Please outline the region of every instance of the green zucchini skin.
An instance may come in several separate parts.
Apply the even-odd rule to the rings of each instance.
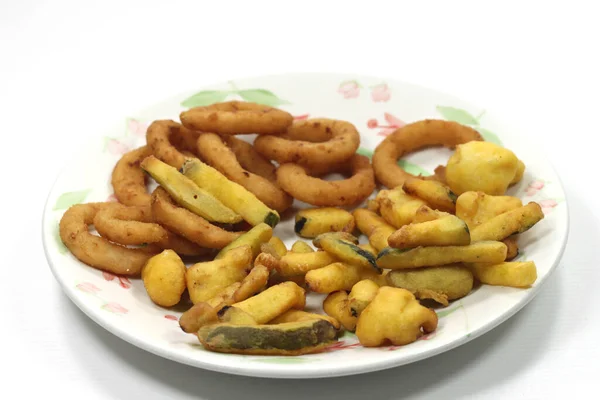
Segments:
[[[338,331],[331,323],[325,320],[294,322],[269,325],[237,325],[225,323],[205,326],[198,331],[198,336],[203,345],[211,350],[223,352],[257,354],[263,353],[268,354],[274,354],[278,351],[285,352],[299,352],[304,350],[309,351],[315,347],[330,343],[336,339]]]

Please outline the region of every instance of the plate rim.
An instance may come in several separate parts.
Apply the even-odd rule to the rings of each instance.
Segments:
[[[321,372],[317,369],[309,371],[294,369],[294,363],[283,368],[278,364],[261,364],[260,368],[252,368],[208,363],[202,360],[181,356],[177,353],[167,351],[163,348],[129,333],[126,329],[121,329],[99,313],[93,312],[75,293],[75,289],[65,282],[52,258],[47,241],[49,225],[47,216],[49,213],[50,199],[55,190],[59,178],[76,158],[75,154],[66,159],[48,190],[42,213],[42,242],[47,262],[54,277],[67,297],[91,320],[118,338],[152,354],[182,364],[217,372],[243,376],[278,379],[318,379],[363,374],[402,366],[433,357],[459,347],[489,332],[518,313],[535,298],[550,277],[554,274],[564,255],[570,234],[569,194],[565,191],[562,178],[545,152],[537,152],[536,157],[548,167],[556,177],[558,186],[564,197],[564,230],[562,234],[562,243],[555,259],[545,275],[513,306],[485,325],[475,329],[457,339],[436,348],[425,350],[411,356],[394,359],[386,359],[379,363],[370,364],[367,368],[354,364],[341,367],[335,371]],[[355,78],[385,79],[396,84],[407,85],[459,99],[465,103],[474,104],[468,98],[453,94],[428,86],[390,77],[344,72],[286,72],[233,78],[229,80],[249,80],[281,76],[313,76],[342,77],[351,76]],[[159,104],[181,96],[185,90],[131,111],[132,115]],[[513,120],[493,111],[492,113],[496,118],[509,126],[514,126]],[[86,146],[101,136],[94,135],[81,142]],[[118,124],[116,117],[114,123],[101,128],[102,132],[108,131]],[[199,86],[203,87],[225,83],[228,81],[217,81]],[[524,138],[527,144],[529,138]]]

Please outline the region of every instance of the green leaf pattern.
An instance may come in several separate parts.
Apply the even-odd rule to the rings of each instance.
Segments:
[[[484,113],[484,111],[477,116],[474,116],[467,111],[459,108],[447,106],[441,106],[437,105],[436,109],[443,118],[447,120],[457,122],[461,124],[469,126],[477,130],[482,136],[484,140],[498,145],[503,146],[502,142],[499,138],[497,134],[487,129],[480,126],[480,120]]]
[[[63,210],[67,209],[73,205],[78,204],[84,201],[88,194],[90,193],[91,189],[85,189],[83,190],[70,192],[66,192],[60,195],[56,201],[55,205],[53,210]]]
[[[279,97],[271,91],[263,88],[239,89],[231,82],[232,90],[207,90],[199,92],[182,101],[181,106],[188,108],[203,106],[207,106],[216,103],[224,101],[231,96],[239,96],[245,101],[246,101],[273,107],[277,107],[283,105],[290,104],[289,102]]]

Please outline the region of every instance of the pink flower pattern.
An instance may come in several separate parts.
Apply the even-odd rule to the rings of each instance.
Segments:
[[[542,209],[543,213],[546,214],[553,210],[552,209],[558,205],[558,202],[552,199],[545,199],[547,200],[542,200],[538,202],[538,203]]]
[[[389,135],[398,129],[406,125],[406,123],[395,116],[387,112],[383,115],[388,125],[380,125],[377,119],[369,119],[367,122],[367,127],[370,129],[381,129],[376,135],[385,137]]]
[[[131,282],[127,277],[119,276],[113,274],[105,271],[103,271],[102,274],[103,278],[107,281],[112,281],[117,278],[119,284],[122,288],[127,289],[131,288]]]
[[[390,90],[387,84],[385,83],[381,83],[381,84],[371,87],[371,96],[374,102],[386,102],[390,100],[391,94]]]
[[[357,81],[347,81],[342,83],[341,83],[338,89],[338,93],[342,94],[345,99],[349,99],[358,97],[360,93],[360,87]]]
[[[164,318],[170,320],[174,321],[178,321],[178,318],[174,315],[166,314],[168,315],[164,315]]]
[[[545,184],[543,181],[539,180],[535,180],[531,182],[530,182],[526,190],[526,196],[530,196],[529,197],[533,196],[538,193],[538,192],[544,188]]]
[[[138,137],[145,137],[147,129],[149,125],[148,123],[144,122],[134,119],[130,119],[128,122],[128,131]]]
[[[118,202],[118,201],[117,197],[113,194],[110,194],[105,201],[108,202]]]
[[[107,311],[117,314],[124,314],[128,313],[129,310],[119,304],[115,302],[111,302],[104,304],[101,308]]]
[[[303,114],[301,115],[293,116],[293,119],[296,120],[305,120],[309,118],[309,114]]]
[[[92,283],[88,282],[84,282],[76,285],[76,288],[84,292],[94,294],[102,290]]]
[[[126,153],[131,150],[130,146],[120,140],[112,138],[108,139],[106,144],[106,148],[110,154],[115,155],[122,155]]]

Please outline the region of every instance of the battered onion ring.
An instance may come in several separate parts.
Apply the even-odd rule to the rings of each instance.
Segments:
[[[113,169],[111,181],[114,193],[119,202],[125,205],[132,206],[146,206],[150,204],[151,197],[146,188],[146,175],[140,167],[140,163],[143,159],[152,154],[152,150],[147,146],[142,146],[123,155]]]
[[[239,184],[251,192],[261,201],[269,207],[279,212],[283,212],[290,207],[293,201],[292,197],[285,192],[274,183],[263,177],[245,170],[238,161],[234,153],[223,141],[217,134],[211,133],[206,133],[199,136],[197,140],[198,149],[197,150],[201,158],[207,163],[219,171],[229,179]]]
[[[274,135],[283,133],[292,124],[293,116],[285,111],[271,107],[249,102],[233,101],[214,104],[209,106],[192,108],[180,114],[180,119],[183,125],[188,128],[196,131],[207,132],[214,132],[220,134],[259,134]]]
[[[153,191],[151,204],[153,217],[156,221],[170,230],[203,247],[214,249],[220,249],[226,246],[242,234],[241,232],[233,232],[227,231],[208,222],[208,221],[184,208],[178,206],[164,189],[159,186]]]
[[[194,256],[207,254],[209,250],[201,247],[174,233],[169,231],[160,225],[154,222],[150,206],[134,206],[119,208],[107,208],[99,211],[94,218],[94,225],[98,233],[103,237],[118,244],[125,245],[133,245],[150,244],[162,250],[167,249],[174,250],[177,254],[185,256]]]
[[[182,166],[184,162],[196,149],[196,140],[200,133],[192,131],[171,120],[156,120],[148,128],[146,134],[146,141],[153,154],[162,161],[178,169]]]
[[[272,182],[276,182],[276,168],[271,161],[265,158],[257,152],[252,144],[237,138],[234,136],[222,136],[221,138],[226,145],[231,149],[240,165],[249,172],[250,172],[263,177]]]
[[[296,121],[281,137],[271,136],[260,136],[253,142],[257,152],[269,159],[276,161],[280,164],[289,163],[296,163],[315,171],[326,172],[331,168],[350,159],[354,155],[360,144],[360,136],[354,125],[346,121],[327,119],[309,119],[311,120]]]
[[[374,172],[368,158],[361,155],[355,154],[346,164],[344,169],[351,169],[352,177],[344,180],[328,181],[310,176],[302,166],[295,164],[282,164],[277,171],[278,182],[282,188],[296,199],[315,206],[347,206],[354,205],[363,201],[372,193],[375,188]]]
[[[478,132],[471,128],[455,122],[449,121],[428,119],[415,122],[398,129],[388,136],[377,146],[373,155],[373,166],[377,180],[389,188],[393,188],[403,185],[404,181],[411,177],[420,178],[405,171],[397,165],[398,159],[408,153],[430,146],[442,146],[453,149],[456,145],[472,141],[479,141],[484,140]]]
[[[101,210],[111,208],[126,207],[117,203],[88,203],[75,205],[69,208],[62,217],[59,226],[59,231],[61,239],[65,245],[75,257],[84,263],[97,269],[120,275],[136,276],[140,274],[141,270],[149,258],[158,253],[155,248],[129,248],[109,242],[107,239],[94,235],[89,232],[88,226],[92,224],[95,216]]]

